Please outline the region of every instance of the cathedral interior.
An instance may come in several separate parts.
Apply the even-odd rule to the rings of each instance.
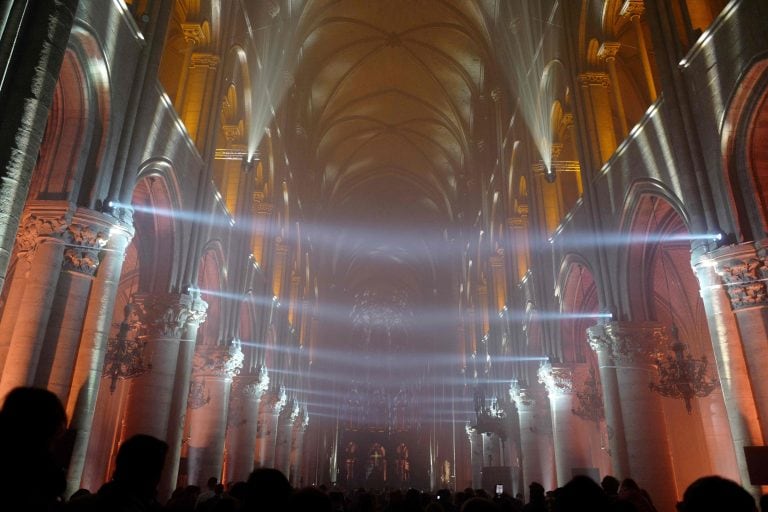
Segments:
[[[0,287],[0,397],[17,386],[46,387],[59,397],[68,413],[68,488],[96,488],[110,477],[119,443],[138,432],[158,437],[170,446],[160,493],[216,476],[225,482],[243,481],[254,467],[277,467],[297,486],[461,488],[502,484],[524,494],[532,480],[551,490],[576,475],[631,477],[650,492],[660,510],[670,510],[688,484],[706,474],[732,478],[758,496],[765,481],[750,479],[750,447],[764,447],[768,433],[768,387],[759,376],[768,364],[768,7],[762,0],[63,0],[44,2],[12,0],[0,9]]]

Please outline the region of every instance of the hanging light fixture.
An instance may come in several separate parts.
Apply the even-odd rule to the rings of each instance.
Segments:
[[[109,338],[104,364],[103,377],[111,379],[110,386],[110,394],[116,390],[117,381],[121,379],[131,379],[139,376],[151,369],[151,364],[145,363],[143,357],[146,342],[140,337],[129,338],[130,331],[138,329],[139,323],[135,319],[134,311],[135,305],[129,302],[124,309],[124,319],[119,325],[118,332],[115,338]]]
[[[707,369],[708,363],[706,357],[694,358],[688,351],[688,346],[679,339],[677,326],[674,321],[674,313],[671,298],[669,279],[664,259],[664,249],[663,242],[660,242],[660,262],[664,273],[667,295],[667,304],[672,322],[670,349],[672,353],[660,354],[655,358],[659,376],[658,382],[649,383],[650,390],[656,392],[665,397],[680,399],[684,401],[687,413],[692,414],[692,400],[697,397],[707,397],[719,384],[717,379],[709,376]],[[654,222],[656,218],[656,208],[654,203]]]
[[[599,384],[598,384],[594,367],[590,366],[589,371],[589,378],[584,382],[584,386],[581,391],[576,391],[576,396],[578,407],[572,409],[573,414],[585,420],[594,421],[597,425],[604,417],[604,408],[602,395]]]
[[[650,389],[666,397],[683,399],[688,413],[692,414],[692,401],[694,397],[706,397],[719,385],[717,379],[709,377],[707,370],[708,363],[706,356],[696,359],[687,350],[687,345],[681,342],[678,337],[677,329],[673,324],[672,329],[672,342],[670,346],[672,353],[656,359],[659,375],[658,383],[650,383]]]

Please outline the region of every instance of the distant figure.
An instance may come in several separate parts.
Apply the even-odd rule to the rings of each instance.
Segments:
[[[161,477],[168,446],[165,442],[148,435],[138,434],[124,441],[119,448],[115,463],[115,469],[112,480],[101,487],[96,494],[83,497],[76,501],[70,501],[67,510],[75,512],[107,511],[116,512],[149,512],[160,511],[161,507],[156,500],[156,489]]]
[[[525,512],[547,512],[545,489],[539,482],[532,482],[529,486],[529,500],[522,510]]]
[[[500,512],[500,507],[490,499],[482,497],[473,497],[464,502],[460,510],[462,512]]]
[[[640,488],[636,482],[630,478],[625,478],[621,484],[619,492],[619,502],[628,503],[635,507],[636,512],[658,512],[653,504],[650,496],[645,490]]]
[[[281,512],[287,509],[287,504],[291,497],[292,491],[291,485],[283,473],[276,469],[270,468],[260,468],[253,471],[246,482],[247,488],[243,505],[242,503],[241,512]]]
[[[218,483],[218,478],[213,476],[208,479],[206,485],[206,490],[200,492],[195,505],[195,510],[199,509],[202,504],[212,498],[216,495],[215,490]]]
[[[55,441],[61,437],[66,427],[66,414],[61,403],[56,395],[44,389],[23,387],[14,389],[6,396],[0,415],[0,502],[2,510],[44,511],[57,510],[66,487],[66,476],[64,468],[56,462],[53,449]]]
[[[733,512],[756,512],[757,510],[754,498],[743,488],[735,482],[718,476],[706,476],[695,481],[684,491],[683,500],[677,507],[680,512],[718,512],[722,511]]]

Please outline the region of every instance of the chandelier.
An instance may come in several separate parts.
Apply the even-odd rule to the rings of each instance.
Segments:
[[[573,414],[585,420],[594,421],[597,425],[604,417],[604,408],[602,394],[598,384],[594,367],[590,366],[589,371],[589,378],[584,382],[584,386],[581,391],[576,391],[576,396],[578,407],[572,409]]]
[[[481,434],[497,434],[503,441],[506,437],[504,422],[505,414],[503,409],[499,405],[498,400],[492,399],[490,405],[487,404],[484,391],[478,387],[475,392],[474,401],[476,416],[476,424],[469,428]]]
[[[147,343],[140,337],[133,339],[128,337],[129,332],[137,327],[139,323],[130,321],[133,315],[134,305],[128,302],[124,310],[124,320],[120,323],[116,337],[108,339],[108,344],[104,364],[103,377],[110,378],[110,393],[115,392],[118,379],[129,379],[137,377],[151,369],[151,364],[145,363],[143,359],[144,348]]]
[[[650,389],[665,397],[674,398],[683,398],[688,414],[692,414],[692,401],[694,397],[707,397],[719,384],[717,379],[709,377],[707,370],[708,363],[705,355],[698,359],[693,357],[687,350],[687,346],[678,339],[677,329],[673,324],[672,331],[672,341],[671,346],[672,354],[656,358],[659,375],[658,383],[649,383]]]

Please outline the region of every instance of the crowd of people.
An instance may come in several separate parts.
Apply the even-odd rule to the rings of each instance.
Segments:
[[[93,492],[82,488],[64,501],[66,482],[64,466],[55,446],[65,433],[66,415],[58,398],[46,389],[18,388],[7,395],[0,413],[0,510],[34,512],[281,512],[285,511],[332,512],[673,512],[656,509],[651,496],[632,479],[619,480],[607,475],[600,484],[586,476],[577,476],[560,488],[547,492],[540,483],[531,482],[526,503],[523,496],[490,495],[483,490],[469,489],[453,493],[445,488],[433,494],[412,489],[377,492],[360,489],[346,491],[322,486],[293,489],[285,476],[279,470],[268,468],[255,469],[246,482],[237,482],[226,487],[212,476],[204,489],[193,485],[177,489],[165,504],[157,500],[157,490],[169,446],[163,441],[148,435],[135,435],[121,444],[116,459],[112,479]],[[708,476],[695,481],[686,490],[676,509],[680,512],[758,512],[754,498],[736,482],[716,476]]]

